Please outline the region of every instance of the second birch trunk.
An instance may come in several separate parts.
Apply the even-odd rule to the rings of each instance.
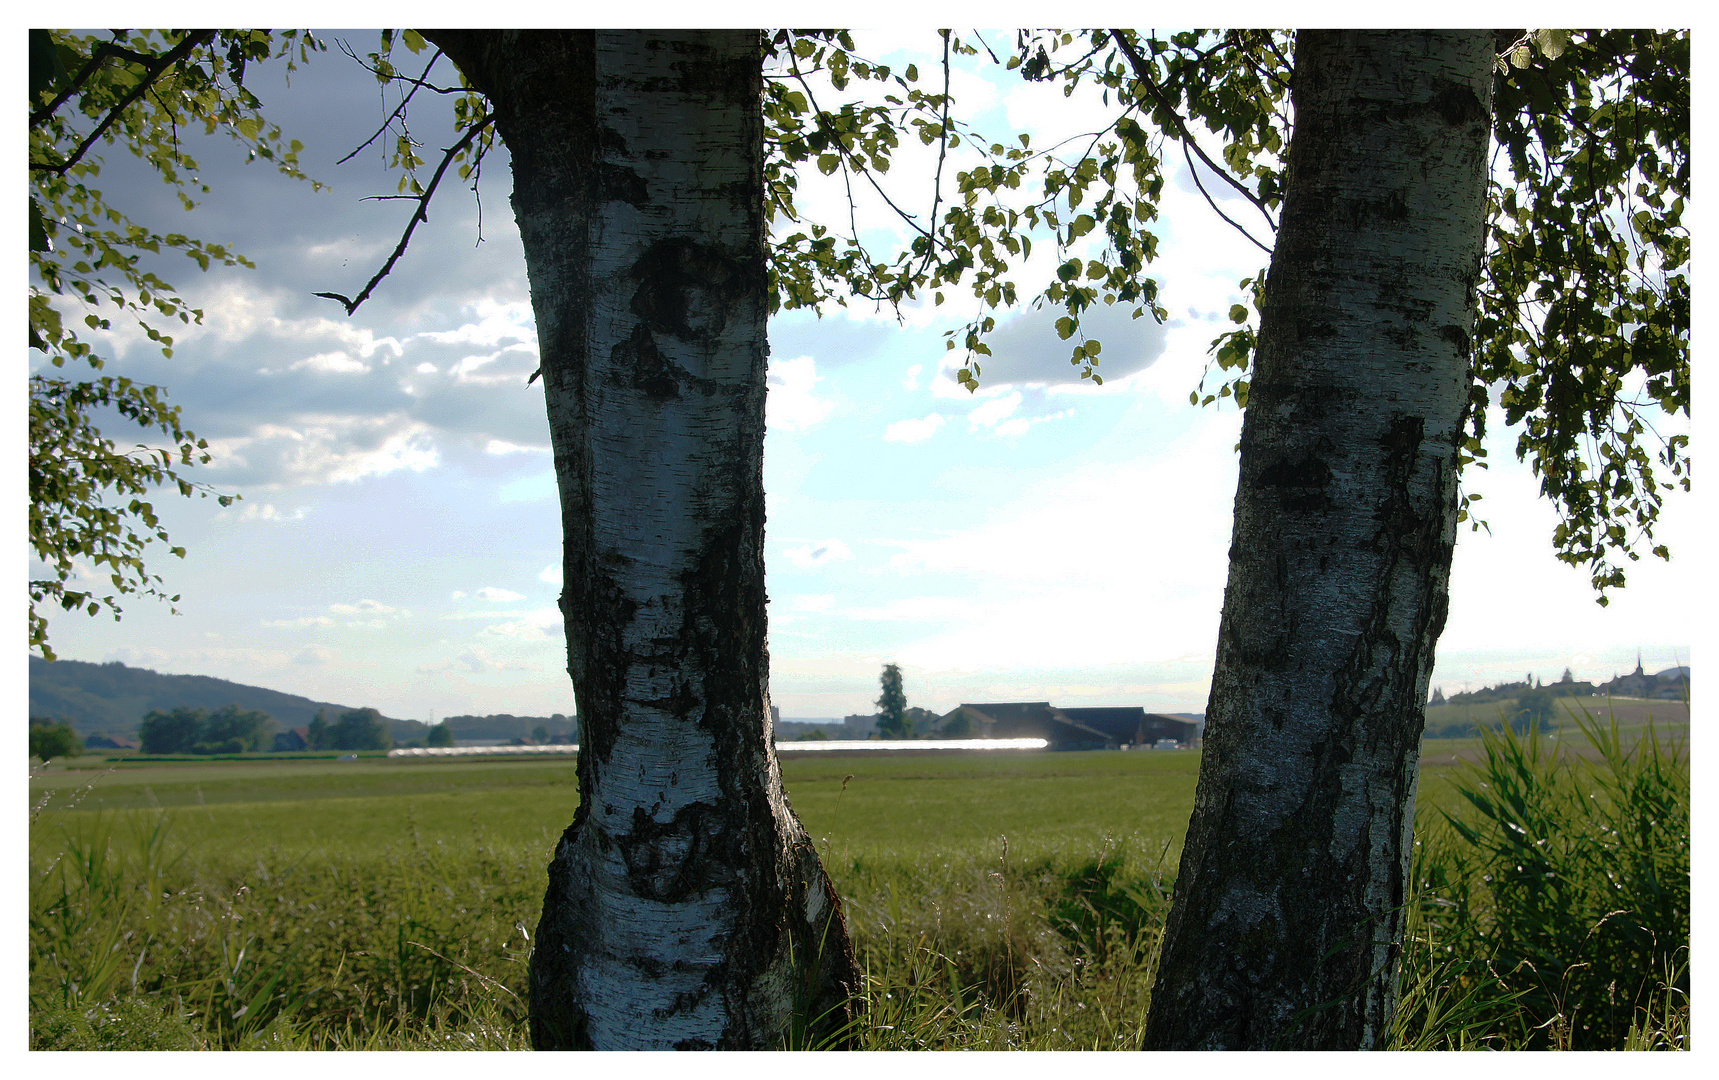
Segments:
[[[1381,1046],[1394,1012],[1423,711],[1437,639],[1444,625],[1457,510],[1458,459],[1483,242],[1493,54],[1490,32],[1302,32],[1297,38],[1292,89],[1295,114],[1281,223],[1267,284],[1244,426],[1230,563],[1196,804],[1184,849],[1145,1036],[1148,1048],[1353,1049]]]

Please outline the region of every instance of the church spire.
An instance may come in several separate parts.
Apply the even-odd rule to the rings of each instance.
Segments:
[[[1641,657],[1641,652],[1638,646],[1638,662],[1634,674],[1637,676],[1643,676],[1644,674]]]

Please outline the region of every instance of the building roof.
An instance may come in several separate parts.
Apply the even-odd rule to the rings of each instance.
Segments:
[[[986,737],[999,738],[1038,737],[1047,739],[1052,749],[1110,745],[1119,741],[1113,736],[1078,723],[1047,702],[1010,702],[1006,703],[964,703],[945,716],[945,723],[964,712],[970,720],[981,727]]]
[[[1127,707],[1064,707],[1057,710],[1073,722],[1103,733],[1118,741],[1131,741],[1135,739],[1146,716],[1141,706]]]

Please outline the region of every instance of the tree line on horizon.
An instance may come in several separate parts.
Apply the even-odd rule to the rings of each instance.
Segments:
[[[254,753],[271,749],[278,724],[266,713],[230,705],[214,711],[188,707],[151,711],[142,719],[138,731],[143,754],[193,754],[204,755]],[[305,730],[307,750],[387,750],[395,745],[386,722],[376,709],[368,707],[341,712],[331,722],[325,710],[320,710]]]

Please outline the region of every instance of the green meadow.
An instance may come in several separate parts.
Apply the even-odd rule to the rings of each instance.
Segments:
[[[39,1048],[525,1048],[525,970],[552,843],[572,817],[578,795],[572,759],[360,759],[52,764],[31,777],[31,1045]],[[1127,1049],[1138,1047],[1156,950],[1198,774],[1198,752],[987,752],[898,756],[782,755],[790,800],[823,851],[867,977],[860,1038],[866,1048]],[[1428,765],[1418,806],[1417,893],[1406,944],[1397,1047],[1682,1047],[1687,1045],[1687,756],[1677,743],[1643,745],[1593,726],[1599,763],[1557,752],[1551,740],[1473,739],[1483,765]],[[1498,872],[1522,861],[1513,839],[1524,826],[1555,840],[1557,898],[1513,893]],[[1592,985],[1593,957],[1653,977]]]

